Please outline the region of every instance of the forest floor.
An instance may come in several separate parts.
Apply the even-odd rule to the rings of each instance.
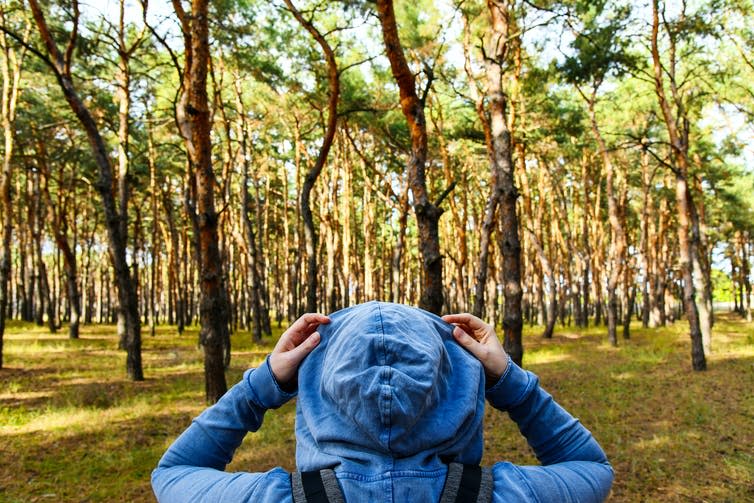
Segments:
[[[617,473],[610,502],[658,501],[725,502],[754,501],[754,326],[726,313],[720,316],[713,335],[713,351],[706,372],[692,372],[686,324],[682,322],[660,329],[641,329],[634,324],[631,341],[620,340],[620,348],[607,345],[604,326],[582,330],[558,327],[553,340],[541,340],[538,327],[526,327],[524,366],[540,375],[542,386],[591,430],[606,451]],[[155,338],[143,329],[144,382],[134,383],[125,380],[125,355],[117,349],[115,326],[83,326],[80,340],[67,340],[65,329],[53,336],[35,325],[10,322],[5,338],[5,368],[0,371],[0,502],[63,501],[154,501],[149,482],[150,473],[169,444],[203,408],[203,375],[195,328],[178,337],[173,327],[159,327]],[[268,412],[261,432],[248,436],[228,469],[258,471],[279,465],[291,470],[294,466],[294,403],[290,403],[280,409]],[[531,452],[506,415],[487,408],[485,465],[503,459],[518,463],[535,463]],[[274,342],[254,346],[245,332],[233,335],[233,354],[227,382],[236,383],[245,368],[259,364]]]

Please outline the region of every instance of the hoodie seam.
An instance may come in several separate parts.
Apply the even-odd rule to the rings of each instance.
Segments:
[[[377,302],[377,316],[379,324],[380,344],[382,356],[382,360],[381,365],[386,369],[385,376],[386,382],[380,384],[385,385],[389,388],[389,391],[392,377],[392,366],[388,365],[388,352],[385,340],[385,334],[384,321],[382,315],[382,306]],[[392,423],[391,425],[392,408],[392,391],[385,397],[385,401],[387,410],[386,433],[387,436],[386,443],[388,451],[391,451]],[[391,463],[390,469],[392,470],[395,463]]]

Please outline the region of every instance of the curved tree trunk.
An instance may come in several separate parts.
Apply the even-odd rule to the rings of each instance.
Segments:
[[[290,0],[285,0],[286,5],[297,20],[312,36],[320,46],[324,54],[327,65],[329,93],[327,121],[323,141],[317,158],[313,167],[307,174],[303,186],[301,197],[301,206],[306,244],[307,258],[307,312],[317,312],[317,279],[319,275],[317,268],[317,258],[318,238],[315,228],[310,203],[312,189],[327,160],[328,154],[334,139],[337,125],[337,107],[340,91],[339,73],[334,53],[324,36],[314,27],[312,23],[304,18]]]
[[[425,168],[428,149],[426,123],[424,109],[426,94],[420,98],[417,94],[415,76],[407,64],[398,34],[392,0],[377,0],[377,9],[382,29],[383,39],[393,76],[399,88],[401,108],[410,129],[412,147],[407,166],[408,179],[413,196],[413,205],[419,232],[419,245],[422,257],[422,288],[419,307],[435,314],[440,314],[444,300],[442,277],[442,257],[440,253],[439,232],[439,221],[442,211],[439,206],[447,192],[433,204],[429,199],[426,185]],[[427,81],[433,80],[429,75]]]
[[[100,176],[95,184],[103,205],[108,238],[108,245],[115,275],[119,304],[118,310],[125,314],[126,336],[125,348],[127,352],[126,367],[128,376],[135,381],[143,380],[141,353],[140,319],[138,311],[137,294],[126,259],[126,237],[122,234],[120,222],[127,217],[120,214],[112,191],[113,181],[113,171],[107,148],[99,132],[96,122],[76,91],[71,75],[71,59],[75,45],[78,23],[78,2],[74,0],[74,19],[73,28],[65,54],[61,53],[48,27],[41,9],[38,0],[28,0],[39,32],[49,55],[47,62],[53,71],[67,101],[86,133]]]

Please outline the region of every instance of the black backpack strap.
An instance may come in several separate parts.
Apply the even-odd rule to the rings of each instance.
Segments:
[[[491,468],[483,468],[476,465],[466,465],[458,463],[450,463],[448,466],[448,471],[443,492],[440,499],[440,503],[489,503],[492,497],[493,483]]]
[[[332,469],[324,469],[319,471],[297,472],[291,474],[291,482],[293,499],[294,503],[346,503],[334,472]]]

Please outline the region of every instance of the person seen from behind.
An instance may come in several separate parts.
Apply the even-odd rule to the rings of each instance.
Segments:
[[[601,502],[608,496],[613,479],[613,470],[594,436],[539,386],[538,377],[514,364],[504,350],[492,326],[469,314],[455,314],[439,317],[416,308],[384,302],[368,302],[329,315],[305,314],[289,327],[265,361],[258,368],[245,371],[242,380],[194,420],[166,451],[152,475],[152,487],[159,502],[462,502]],[[223,471],[247,433],[259,430],[266,410],[279,407],[296,395],[296,473],[290,474],[281,468],[256,473]],[[542,466],[521,466],[501,461],[490,467],[480,467],[483,450],[483,423],[485,403],[511,416]]]

